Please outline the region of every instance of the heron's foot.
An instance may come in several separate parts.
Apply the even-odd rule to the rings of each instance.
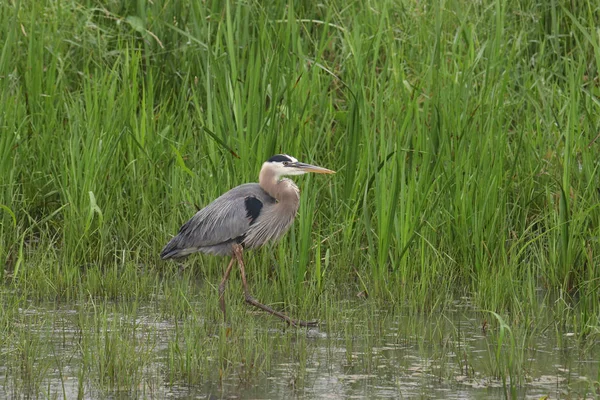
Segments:
[[[312,321],[292,320],[288,323],[291,325],[297,327],[299,326],[304,327],[314,327],[318,326],[319,322],[316,320]]]
[[[285,321],[290,325],[296,327],[301,326],[306,327],[317,326],[319,321],[304,321],[291,319],[289,316],[273,309],[272,308],[257,301],[253,296],[246,292],[245,295],[245,301],[250,304],[262,310],[280,318]]]

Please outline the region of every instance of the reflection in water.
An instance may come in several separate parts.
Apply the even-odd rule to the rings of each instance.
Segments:
[[[508,348],[504,347],[497,353],[497,338],[481,315],[471,311],[457,310],[435,318],[414,317],[362,309],[349,303],[339,318],[320,328],[304,330],[284,329],[269,318],[245,317],[257,323],[235,336],[227,326],[206,326],[202,320],[168,321],[150,306],[134,312],[120,311],[117,305],[103,309],[59,308],[38,306],[21,310],[19,318],[1,343],[0,392],[1,397],[33,396],[77,398],[128,397],[184,399],[189,398],[284,398],[288,397],[325,398],[407,398],[476,399],[504,398],[506,391],[500,370],[510,371]],[[561,344],[554,335],[541,333],[533,335],[515,335],[517,350],[511,364],[520,372],[516,374],[518,398],[533,398],[593,395],[594,381],[598,379],[598,346],[587,352],[579,351],[571,334],[560,334]],[[205,368],[195,375],[192,370],[185,379],[185,369],[194,355]],[[193,340],[199,341],[198,351],[206,351],[206,356],[199,356],[189,349]],[[234,352],[254,354],[255,358],[250,360]],[[117,376],[127,371],[128,377]],[[194,384],[186,384],[191,376]],[[222,351],[232,351],[220,357]]]

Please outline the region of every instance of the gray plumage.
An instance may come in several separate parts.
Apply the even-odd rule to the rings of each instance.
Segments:
[[[207,206],[199,211],[181,227],[179,232],[164,248],[160,254],[163,259],[184,257],[196,252],[220,255],[231,255],[231,244],[236,243],[242,244],[246,248],[254,248],[277,239],[287,232],[293,222],[299,206],[299,196],[290,198],[291,202],[279,203],[256,183],[248,183],[236,187],[223,194]],[[249,215],[245,202],[250,198],[257,200],[263,205],[255,218]],[[284,179],[279,184],[292,185],[299,194],[295,184],[289,179]]]
[[[290,227],[298,211],[300,190],[292,180],[280,177],[287,175],[299,175],[309,172],[330,174],[334,172],[324,168],[299,162],[293,157],[286,155],[277,155],[264,162],[259,175],[259,183],[244,184],[234,188],[222,195],[197,213],[181,227],[179,233],[164,247],[160,257],[164,259],[185,257],[193,253],[198,252],[220,255],[231,255],[233,244],[240,244],[245,248],[255,248],[280,238]]]

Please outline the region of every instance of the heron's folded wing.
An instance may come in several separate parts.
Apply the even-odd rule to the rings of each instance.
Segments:
[[[227,192],[199,211],[181,227],[179,233],[167,245],[161,254],[175,253],[179,249],[189,249],[213,246],[244,237],[253,222],[259,215],[264,204],[275,201],[263,191],[257,183],[241,185]]]

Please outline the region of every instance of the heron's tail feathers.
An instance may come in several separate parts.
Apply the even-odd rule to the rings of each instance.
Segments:
[[[181,242],[179,236],[174,236],[176,237],[172,238],[162,250],[160,254],[161,259],[165,260],[169,259],[178,258],[183,258],[198,250],[192,249],[181,246]]]
[[[186,237],[179,234],[170,240],[161,251],[160,256],[163,260],[172,259],[184,258],[194,253],[199,252],[222,256],[232,255],[232,244],[239,244],[242,242],[243,237],[229,240],[223,242],[213,243],[202,245],[186,240]]]

